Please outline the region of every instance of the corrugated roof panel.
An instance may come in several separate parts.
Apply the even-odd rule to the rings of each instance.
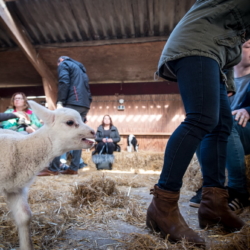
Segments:
[[[95,40],[103,40],[133,38],[141,37],[164,36],[168,36],[174,27],[195,1],[196,0],[52,0],[19,0],[12,2],[8,2],[7,5],[13,17],[18,20],[33,45],[43,45],[57,43],[79,42]],[[15,44],[0,25],[0,47],[3,48],[16,46]]]

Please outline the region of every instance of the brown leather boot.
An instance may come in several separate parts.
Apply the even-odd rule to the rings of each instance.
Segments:
[[[67,169],[65,170],[60,172],[61,174],[70,175],[77,175],[78,173],[78,171],[75,171],[71,169]]]
[[[227,190],[215,187],[205,187],[202,191],[202,198],[200,206],[198,212],[199,224],[202,229],[208,226],[211,226],[217,224],[222,224],[223,226],[231,231],[240,230],[245,224],[236,214],[232,212],[228,205],[228,199],[229,195]]]
[[[147,217],[146,222],[147,226],[157,232],[161,232],[165,238],[165,236],[169,235],[169,240],[175,242],[180,241],[184,238],[189,242],[201,246],[205,246],[205,241],[199,235],[190,228],[188,226],[179,211],[178,204],[179,196],[180,192],[174,192],[161,189],[155,184],[154,189],[150,189],[150,194],[153,194],[154,196],[150,205],[147,211]]]
[[[52,176],[57,175],[60,173],[57,171],[52,171],[48,169],[48,167],[44,168],[41,172],[36,175],[39,176]]]

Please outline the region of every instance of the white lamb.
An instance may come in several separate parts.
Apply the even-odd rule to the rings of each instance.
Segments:
[[[32,134],[26,135],[12,131],[0,129],[0,192],[5,194],[11,211],[14,217],[18,229],[20,245],[20,250],[33,250],[32,240],[31,239],[29,226],[31,218],[31,212],[27,201],[28,195],[28,188],[37,173],[41,171],[53,158],[71,150],[78,150],[91,147],[93,142],[85,138],[95,138],[95,131],[83,123],[78,112],[71,109],[64,108],[51,111],[32,101],[29,101],[31,108],[38,117],[44,121],[44,126]]]

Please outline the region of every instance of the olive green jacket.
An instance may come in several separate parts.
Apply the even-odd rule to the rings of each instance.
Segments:
[[[250,38],[250,0],[198,0],[186,14],[177,25],[171,34],[163,50],[158,66],[158,75],[163,78],[172,81],[177,81],[176,76],[169,68],[167,62],[170,61],[189,56],[202,56],[209,57],[217,61],[220,67],[222,79],[227,85],[227,90],[235,92],[235,89],[233,79],[233,66],[239,63],[241,59],[241,46],[246,40]]]

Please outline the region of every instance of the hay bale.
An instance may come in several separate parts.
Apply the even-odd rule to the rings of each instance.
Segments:
[[[125,151],[121,152],[114,152],[115,157],[115,161],[113,165],[113,170],[129,171],[146,170],[161,171],[163,165],[164,153],[160,152],[146,152],[142,151],[138,152],[128,152]],[[182,191],[186,190],[194,192],[202,186],[202,176],[200,166],[197,158],[195,154],[183,178],[183,184]],[[90,168],[96,168],[94,163],[92,161],[90,152],[83,152],[82,155],[83,160],[87,163]]]
[[[163,161],[164,153],[162,152],[146,152],[142,151],[138,152],[129,152],[123,151],[121,152],[114,152],[115,160],[114,164],[113,165],[113,170],[117,170],[128,171],[141,169],[146,170],[161,171],[163,165]],[[83,160],[87,163],[89,167],[91,167],[95,168],[95,164],[92,161],[91,156],[91,152],[83,152],[82,155]]]

